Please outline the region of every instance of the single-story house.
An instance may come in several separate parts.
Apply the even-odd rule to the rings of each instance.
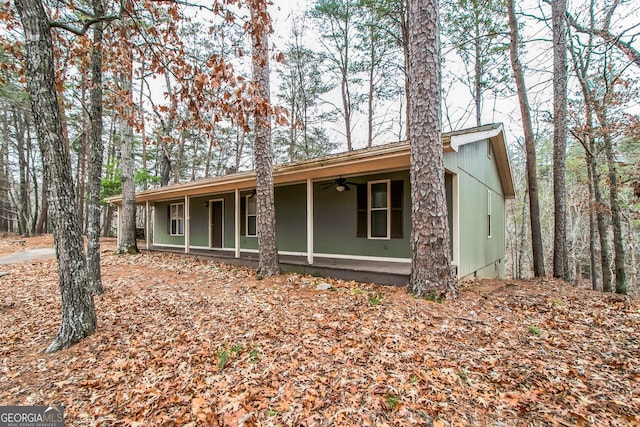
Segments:
[[[398,142],[275,167],[273,176],[278,247],[283,270],[380,283],[402,284],[407,282],[410,272],[411,195],[409,173],[410,147],[408,142]],[[502,124],[493,124],[443,134],[446,191],[450,231],[452,260],[459,279],[474,276],[496,277],[504,275],[505,257],[505,200],[515,196],[511,170]],[[146,248],[207,256],[227,262],[256,263],[258,244],[256,233],[255,173],[250,171],[148,190],[136,194],[136,203],[146,206]],[[122,197],[113,197],[110,202],[120,205]]]

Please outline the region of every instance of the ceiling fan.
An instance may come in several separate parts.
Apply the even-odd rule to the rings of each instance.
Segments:
[[[336,191],[340,192],[349,191],[350,189],[349,185],[356,185],[358,184],[351,182],[349,182],[344,178],[341,177],[336,179],[332,183],[328,184],[323,187],[323,190],[325,190],[335,186]]]

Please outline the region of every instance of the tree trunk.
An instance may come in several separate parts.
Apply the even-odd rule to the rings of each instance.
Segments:
[[[566,234],[566,192],[565,188],[566,162],[567,103],[567,54],[565,21],[566,5],[566,0],[553,0],[552,7],[553,57],[554,57],[553,86],[554,98],[553,169],[554,209],[554,234],[553,273],[554,277],[569,280]]]
[[[139,252],[137,247],[136,230],[135,177],[135,157],[132,120],[135,113],[132,88],[133,70],[133,51],[129,39],[130,35],[129,22],[125,20],[122,24],[123,46],[124,55],[122,59],[123,63],[119,74],[120,90],[126,96],[123,100],[121,119],[121,166],[122,200],[121,213],[118,224],[119,244],[116,252],[134,254]]]
[[[2,123],[2,139],[0,153],[0,232],[10,232],[11,212],[11,206],[9,202],[9,184],[10,180],[9,163],[9,141],[10,143],[7,115],[7,111],[5,110],[0,112],[1,116],[0,119]]]
[[[90,107],[86,108],[87,88],[87,71],[84,67],[81,71],[81,83],[82,127],[80,138],[81,145],[77,160],[76,175],[76,187],[77,189],[76,202],[78,209],[78,220],[81,227],[81,232],[86,232],[85,223],[85,198],[86,188],[85,184],[87,180],[87,153],[89,145],[90,131],[90,121],[88,111]]]
[[[347,70],[343,71],[343,76],[341,84],[341,93],[342,97],[343,109],[345,128],[345,133],[347,145],[347,151],[353,151],[351,128],[351,105],[349,87],[347,79]]]
[[[12,108],[12,116],[14,125],[18,158],[19,180],[18,203],[18,233],[24,236],[28,236],[28,185],[27,181],[28,171],[28,164],[26,151],[25,134],[26,131],[24,122],[21,114],[18,114],[17,108]]]
[[[108,132],[107,145],[106,153],[107,157],[106,164],[113,165],[116,161],[115,126],[116,128],[116,113],[114,108],[110,120],[111,126]],[[107,204],[104,208],[102,214],[102,237],[108,237],[112,236],[112,226],[114,209],[112,204]],[[105,178],[110,179],[114,179],[114,171],[115,167],[111,167],[105,171]]]
[[[253,50],[252,58],[253,78],[260,101],[256,103],[254,116],[255,126],[255,148],[254,152],[255,160],[257,195],[256,203],[257,215],[257,228],[259,252],[259,264],[257,273],[258,277],[270,277],[280,273],[276,233],[275,211],[273,177],[271,129],[271,117],[269,73],[268,32],[270,28],[269,18],[267,14],[265,0],[254,0],[249,3],[252,26],[251,34]]]
[[[525,257],[525,249],[527,237],[525,216],[526,217],[527,208],[528,188],[523,197],[523,203],[521,216],[522,220],[521,229],[519,233],[519,239],[520,241],[518,257],[518,274],[517,279],[524,279],[524,266],[523,268]]]
[[[408,13],[409,7],[409,0],[401,0],[400,4],[401,8],[400,17],[404,58],[404,69],[405,77],[404,81],[405,95],[405,119],[406,123],[405,125],[406,129],[405,134],[406,140],[410,140],[411,136],[410,135],[409,121],[410,111],[409,97],[410,89],[409,66],[409,59],[410,55],[409,44]]]
[[[69,152],[64,138],[60,113],[55,86],[54,61],[53,45],[47,16],[43,6],[38,0],[16,0],[15,4],[21,19],[25,36],[26,81],[46,174],[50,183],[50,201],[58,268],[59,283],[61,295],[62,311],[61,325],[57,336],[45,351],[52,352],[68,347],[93,333],[96,328],[96,315],[92,296],[87,286],[87,276],[86,263],[81,233],[77,218]]]
[[[600,108],[596,110],[596,114],[600,123],[603,135],[604,150],[607,158],[609,189],[609,197],[612,220],[614,239],[615,290],[616,293],[623,294],[629,294],[629,286],[625,266],[625,253],[620,204],[618,197],[618,181],[616,161],[613,146],[612,137],[610,131],[610,124],[605,109],[607,108],[605,102]]]
[[[370,62],[368,80],[368,87],[367,102],[368,106],[367,117],[367,126],[368,130],[367,141],[367,147],[371,148],[373,141],[373,124],[374,106],[373,108],[375,87],[374,83],[375,73],[375,55],[376,55],[373,32],[373,28],[369,28],[370,34],[370,39],[369,41],[370,45],[369,58]]]
[[[583,53],[577,50],[572,42],[570,50],[574,64],[573,68],[580,84],[582,94],[584,99],[585,119],[584,145],[589,179],[589,189],[591,196],[592,205],[590,210],[593,215],[595,211],[595,224],[597,228],[600,247],[600,261],[602,276],[602,286],[592,279],[592,288],[606,292],[612,292],[611,254],[609,250],[608,227],[604,212],[604,203],[600,187],[600,175],[598,169],[597,147],[593,116],[594,109],[597,107],[587,80],[590,72],[591,50],[593,42],[591,35]],[[592,238],[590,244],[592,253],[591,258],[595,258],[595,232],[590,231]],[[596,276],[596,267],[592,271],[592,276]],[[593,15],[591,25],[594,26]],[[592,0],[591,11],[594,5]]]
[[[444,179],[445,175],[441,131],[441,79],[438,4],[437,0],[411,0],[409,12],[410,60],[409,66],[410,86],[410,130],[411,137],[410,172],[412,207],[412,219],[411,246],[412,262],[409,289],[413,294],[420,296],[430,295],[435,298],[456,297],[456,282],[451,264],[447,209]]]
[[[536,164],[536,149],[529,104],[522,66],[519,58],[517,24],[514,6],[514,0],[507,0],[509,17],[510,37],[510,56],[516,84],[522,119],[524,134],[526,154],[527,182],[528,186],[530,223],[531,227],[534,277],[545,277],[543,242],[542,244],[542,231],[540,223],[540,214]]]
[[[594,184],[595,178],[592,169],[592,164],[591,153],[586,153],[586,161],[588,177],[588,183],[590,207],[589,212],[589,228],[590,240],[589,244],[590,262],[590,266],[591,286],[593,290],[602,290],[597,272],[598,269],[596,251],[597,228],[594,199]]]
[[[88,219],[87,236],[87,260],[88,274],[93,294],[100,294],[104,292],[101,279],[100,256],[100,225],[102,209],[100,201],[104,146],[102,139],[103,129],[102,57],[103,22],[98,22],[93,25],[93,44],[91,52],[91,78],[90,101],[90,154],[87,215]],[[102,0],[93,0],[94,15],[98,18],[104,16],[104,5]]]
[[[41,203],[40,214],[39,214],[35,229],[35,234],[38,235],[48,232],[48,205],[49,207],[48,199],[49,185],[48,181],[47,174],[43,174],[42,185],[42,198]]]
[[[474,42],[474,99],[476,114],[476,125],[481,127],[482,121],[482,79],[481,79],[483,71],[481,62],[483,58],[483,55],[481,51],[480,41],[480,37],[484,37],[486,35],[480,35],[479,24],[476,18],[474,27],[475,33],[473,38]]]
[[[636,248],[635,237],[632,231],[634,225],[630,217],[626,217],[627,226],[630,231],[628,234],[627,239],[630,251],[631,281],[630,285],[631,287],[628,293],[633,296],[638,296],[637,278],[636,255],[635,256]]]

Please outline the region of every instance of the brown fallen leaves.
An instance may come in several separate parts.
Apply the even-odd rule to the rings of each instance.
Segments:
[[[316,279],[289,274],[257,282],[252,270],[166,254],[149,253],[133,257],[102,253],[105,294],[96,298],[99,332],[72,348],[49,356],[41,353],[58,330],[59,301],[54,260],[2,266],[11,275],[0,277],[0,361],[0,405],[65,404],[66,425],[208,425],[243,426],[453,425],[631,425],[640,423],[640,304],[569,286],[557,281],[477,281],[462,286],[459,300],[440,304],[411,297],[405,289],[331,280],[335,290],[316,291]]]

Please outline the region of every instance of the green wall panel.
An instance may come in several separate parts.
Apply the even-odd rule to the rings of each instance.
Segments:
[[[205,201],[209,201],[209,197],[197,197],[193,198],[190,198],[190,246],[209,247],[209,228],[208,224],[209,218],[209,207],[204,206]]]
[[[168,213],[168,206],[173,203],[180,203],[184,202],[184,199],[178,199],[178,200],[167,202],[156,203],[154,207],[154,244],[163,245],[179,245],[184,246],[184,236],[171,236],[167,231],[167,224],[169,220]]]
[[[306,252],[307,248],[306,235],[306,184],[291,185],[276,187],[275,192],[276,223],[278,247],[279,251],[300,252]]]
[[[332,186],[326,189],[323,188],[332,183],[332,180],[314,183],[314,253],[331,254],[407,258],[411,255],[409,242],[410,232],[410,210],[409,175],[407,170],[393,173],[369,175],[360,177],[350,177],[347,181],[365,184],[369,181],[382,179],[403,180],[404,185],[403,198],[403,238],[399,238],[387,240],[379,240],[356,237],[357,213],[357,192],[355,186],[350,186],[351,190],[340,193]]]

